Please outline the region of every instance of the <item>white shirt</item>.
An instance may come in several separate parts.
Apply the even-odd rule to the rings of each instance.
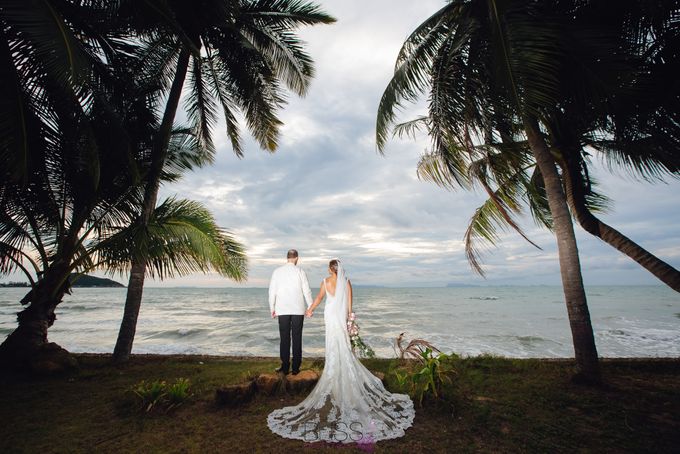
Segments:
[[[313,302],[311,291],[306,274],[303,270],[292,262],[289,262],[273,271],[269,287],[269,300],[270,312],[276,312],[276,315],[303,315]]]

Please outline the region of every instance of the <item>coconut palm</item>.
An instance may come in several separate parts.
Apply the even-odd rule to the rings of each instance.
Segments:
[[[653,5],[651,17],[639,14],[640,2],[622,2],[616,13],[607,15],[613,30],[614,38],[602,32],[602,4],[594,2],[589,7],[581,6],[578,16],[582,28],[598,29],[599,40],[608,40],[606,47],[592,40],[570,43],[575,54],[590,57],[563,69],[561,92],[566,95],[557,109],[553,109],[545,117],[546,132],[552,154],[557,157],[568,202],[574,217],[585,230],[598,237],[639,263],[671,288],[680,291],[680,272],[596,217],[592,211],[601,209],[602,198],[592,191],[593,184],[588,171],[590,153],[599,152],[609,164],[631,171],[635,176],[649,180],[677,177],[680,170],[680,156],[672,151],[680,147],[680,125],[676,106],[680,92],[671,81],[680,68],[680,59],[672,49],[677,47],[679,22],[673,19],[674,5]],[[544,195],[540,171],[528,179],[526,171],[536,167],[531,162],[507,173],[507,165],[498,165],[510,155],[497,148],[503,144],[490,140],[483,145],[489,150],[496,150],[492,159],[483,158],[471,164],[467,170],[474,179],[479,180],[491,198],[475,212],[465,236],[466,250],[474,270],[480,271],[473,239],[480,238],[493,242],[496,238],[494,225],[517,227],[508,212],[520,213],[518,198],[524,198],[531,208],[539,225],[552,226]],[[579,92],[578,82],[588,70],[585,63],[592,67],[601,66],[591,86],[601,85],[598,101],[572,95]],[[419,171],[422,175],[437,182],[436,156],[425,156]],[[531,156],[526,140],[513,143],[514,149]],[[498,196],[485,183],[488,175],[499,185]],[[621,53],[622,49],[629,55],[614,62],[606,56]],[[625,37],[621,23],[635,31],[632,38]]]
[[[5,2],[0,8],[0,67],[3,75],[0,132],[3,162],[0,187],[0,273],[24,272],[32,287],[21,303],[26,306],[18,315],[18,326],[0,346],[0,357],[11,364],[31,367],[41,364],[54,368],[73,363],[66,351],[47,341],[47,329],[55,322],[55,310],[70,287],[70,275],[94,270],[123,271],[139,251],[130,248],[131,238],[146,246],[144,253],[151,259],[150,271],[161,277],[211,269],[238,280],[245,276],[245,258],[241,246],[226,232],[217,227],[207,210],[193,202],[168,200],[152,213],[150,227],[141,233],[132,222],[138,218],[154,135],[159,127],[154,108],[158,86],[135,77],[135,46],[124,41],[125,34],[92,25],[114,22],[105,1],[100,7],[95,3]],[[170,180],[186,169],[202,163],[201,146],[191,131],[175,130],[161,177]]]
[[[243,246],[234,239],[231,234],[218,226],[212,214],[199,202],[183,199],[168,198],[155,209],[150,223],[147,229],[140,229],[138,225],[130,224],[109,230],[116,232],[98,242],[90,257],[100,260],[93,266],[113,273],[128,273],[132,257],[141,254],[138,245],[143,244],[146,250],[143,255],[150,257],[150,274],[161,279],[214,270],[227,277],[239,281],[246,279],[246,258]]]
[[[281,122],[275,113],[285,102],[282,83],[300,97],[305,94],[313,74],[312,60],[304,50],[303,44],[294,32],[299,26],[331,23],[335,21],[316,5],[298,0],[203,0],[199,2],[186,0],[165,0],[154,2],[123,1],[120,18],[137,32],[145,44],[139,69],[142,78],[161,80],[167,94],[160,127],[154,140],[141,215],[137,221],[140,226],[147,226],[154,210],[173,122],[180,104],[185,81],[188,77],[186,111],[196,136],[210,159],[214,151],[212,135],[219,105],[226,119],[226,132],[235,153],[241,157],[243,150],[237,119],[238,111],[242,114],[248,128],[263,149],[273,152],[276,148]],[[124,316],[114,353],[115,361],[126,361],[131,351],[137,317],[141,303],[147,261],[143,254],[136,256],[131,266]]]
[[[575,55],[564,68],[560,80],[560,103],[544,113],[544,126],[552,152],[561,168],[565,190],[574,217],[584,229],[635,260],[671,288],[680,291],[680,272],[596,217],[588,209],[584,200],[591,190],[588,168],[590,154],[597,153],[612,167],[622,168],[645,180],[659,180],[680,175],[680,156],[675,151],[680,145],[680,112],[677,108],[680,92],[675,81],[680,65],[677,46],[680,41],[680,7],[677,2],[639,1],[622,1],[613,12],[603,1],[590,1],[562,14],[573,14],[577,35],[583,38],[567,44],[571,55]]]
[[[150,273],[162,277],[214,270],[238,281],[245,277],[245,257],[242,246],[228,233],[219,228],[208,211],[196,202],[167,200],[155,210],[147,228],[141,231],[134,222],[139,216],[144,182],[139,176],[145,174],[151,142],[157,122],[146,101],[147,95],[127,89],[124,97],[119,90],[112,90],[108,99],[100,100],[105,93],[96,92],[89,109],[75,125],[73,130],[56,127],[58,141],[49,144],[43,136],[44,148],[32,147],[31,152],[41,151],[41,161],[32,156],[31,172],[18,181],[6,179],[0,189],[0,274],[22,271],[31,284],[31,290],[20,302],[27,307],[18,314],[18,326],[0,346],[0,357],[6,362],[19,367],[38,368],[48,356],[52,369],[69,365],[72,361],[66,351],[47,341],[47,330],[55,321],[55,310],[70,287],[70,275],[99,269],[114,273],[127,271],[129,263],[143,251],[150,261]],[[187,168],[200,162],[192,135],[184,131],[175,131],[163,179],[174,179]]]
[[[94,219],[104,219],[117,209],[116,203],[125,189],[138,183],[137,165],[130,157],[130,146],[142,149],[146,139],[141,130],[134,140],[130,140],[122,126],[134,118],[143,118],[147,111],[143,97],[127,97],[127,120],[109,104],[117,98],[111,93],[121,89],[115,74],[102,64],[101,49],[111,50],[116,46],[108,34],[99,29],[95,32],[86,22],[87,17],[95,24],[105,24],[110,11],[95,2],[23,2],[10,0],[0,5],[0,68],[2,79],[0,86],[0,200],[2,249],[0,271],[7,272],[18,268],[26,272],[34,271],[36,279],[30,278],[32,289],[21,302],[28,306],[18,314],[19,326],[1,346],[3,355],[13,358],[41,356],[47,346],[47,329],[54,321],[54,309],[68,289],[68,277],[73,260],[83,254],[82,234],[91,232]]]
[[[446,187],[480,184],[491,198],[476,211],[466,235],[466,248],[473,267],[478,267],[474,238],[496,239],[496,225],[519,229],[511,216],[520,212],[520,198],[525,198],[538,222],[556,229],[565,286],[582,286],[577,275],[565,281],[565,264],[576,270],[577,261],[563,262],[565,244],[573,258],[576,249],[566,226],[567,213],[552,161],[553,156],[562,169],[562,184],[573,212],[584,227],[640,262],[672,287],[678,272],[596,219],[592,213],[604,201],[591,191],[586,145],[604,152],[609,161],[625,165],[645,177],[677,174],[678,156],[671,151],[678,148],[677,88],[664,100],[658,87],[673,86],[671,74],[677,74],[677,6],[672,2],[620,2],[614,12],[606,2],[543,2],[539,5],[521,1],[453,2],[439,11],[414,32],[403,47],[392,82],[385,92],[378,118],[378,144],[383,147],[396,107],[404,100],[411,101],[429,84],[431,89],[429,115],[397,127],[398,133],[411,133],[421,125],[433,136],[433,150],[422,158],[418,173]],[[577,361],[583,370],[592,370],[584,361],[594,365],[594,347],[584,329],[588,323],[585,302],[574,307],[566,290],[569,313],[581,317],[572,323]],[[579,359],[579,337],[590,354]]]
[[[429,110],[427,118],[433,153],[450,180],[466,187],[471,183],[465,172],[465,163],[485,157],[486,152],[474,143],[479,138],[511,138],[507,142],[525,138],[542,177],[557,242],[561,274],[579,376],[595,381],[599,379],[598,358],[583,285],[576,241],[566,199],[556,165],[540,126],[543,109],[559,102],[559,73],[565,52],[559,44],[565,40],[563,18],[549,13],[548,6],[527,1],[505,2],[475,0],[467,2],[453,0],[420,25],[407,39],[398,56],[395,72],[382,97],[378,113],[377,128],[378,148],[383,151],[390,127],[402,102],[416,100],[425,89],[429,89]],[[504,152],[514,153],[511,146]]]
[[[33,288],[21,301],[27,307],[18,314],[19,326],[2,345],[3,354],[14,359],[29,359],[47,344],[47,330],[55,320],[54,310],[69,289],[68,275],[88,263],[88,243],[91,237],[96,237],[103,227],[133,208],[128,199],[139,184],[137,164],[128,151],[132,147],[142,149],[141,144],[128,141],[117,114],[110,115],[107,103],[94,99],[88,112],[81,111],[75,119],[67,116],[67,121],[46,125],[38,119],[33,120],[39,125],[52,128],[49,134],[36,130],[29,151],[30,169],[18,180],[4,179],[0,193],[0,239],[3,251],[1,258],[2,272],[11,272],[17,268],[35,273],[37,280],[30,279]],[[72,114],[78,110],[71,108],[58,113],[65,115]]]

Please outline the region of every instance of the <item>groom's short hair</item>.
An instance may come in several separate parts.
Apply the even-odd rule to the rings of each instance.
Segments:
[[[294,249],[290,249],[287,253],[287,259],[299,258],[298,257],[298,251]]]

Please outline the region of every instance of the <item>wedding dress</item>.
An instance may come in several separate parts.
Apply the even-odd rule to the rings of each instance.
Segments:
[[[346,325],[348,308],[347,283],[344,270],[339,263],[335,296],[326,289],[326,298],[324,310],[324,318],[326,334],[325,345],[325,365],[318,383],[305,400],[299,404],[275,410],[267,416],[268,427],[275,433],[283,437],[303,440],[310,442],[320,441],[350,443],[357,442],[366,443],[403,436],[405,429],[411,426],[415,415],[413,403],[407,395],[390,393],[386,391],[380,379],[373,375],[353,354]]]

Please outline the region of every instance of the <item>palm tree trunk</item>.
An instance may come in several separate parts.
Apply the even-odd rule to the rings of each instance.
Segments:
[[[131,352],[134,339],[136,332],[136,326],[140,309],[143,289],[145,276],[145,262],[133,262],[131,269],[127,291],[124,313],[121,323],[117,340],[114,350],[113,357],[114,361],[119,362],[127,361]]]
[[[55,310],[69,287],[69,268],[61,262],[55,264],[46,271],[33,289],[22,299],[21,303],[29,305],[17,314],[18,326],[4,341],[0,346],[0,361],[5,367],[40,373],[55,373],[75,367],[77,363],[70,353],[54,343],[49,343],[47,337],[48,328],[56,321]]]
[[[544,180],[545,188],[552,217],[557,243],[561,275],[574,347],[577,372],[576,379],[583,379],[589,382],[597,383],[600,379],[598,357],[582,278],[577,245],[570,214],[560,178],[553,158],[541,133],[536,119],[527,117],[524,121],[524,126],[531,149]]]
[[[598,219],[587,207],[586,203],[583,178],[577,164],[571,155],[565,154],[563,163],[565,189],[569,205],[577,221],[585,231],[597,237],[631,258],[675,291],[680,292],[680,271],[657,257],[612,227]]]
[[[160,179],[165,162],[175,116],[179,105],[182,89],[187,73],[190,56],[188,50],[183,49],[179,54],[176,72],[170,91],[162,121],[153,146],[152,159],[146,185],[141,215],[138,221],[140,225],[147,227],[156,206],[158,192],[160,185]],[[132,350],[138,316],[141,304],[146,266],[146,258],[143,254],[132,262],[123,317],[112,359],[117,362],[127,361]]]
[[[11,367],[41,373],[57,373],[77,366],[77,362],[68,351],[56,344],[48,342],[47,332],[56,319],[55,311],[70,288],[70,277],[74,255],[78,247],[78,236],[91,209],[85,205],[71,216],[70,228],[59,239],[59,244],[50,264],[39,277],[35,285],[20,302],[27,307],[17,314],[18,327],[7,337],[0,347],[0,361]]]

